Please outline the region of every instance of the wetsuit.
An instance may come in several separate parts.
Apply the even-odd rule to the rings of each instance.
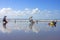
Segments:
[[[3,22],[7,23],[6,18],[5,16],[3,19]]]

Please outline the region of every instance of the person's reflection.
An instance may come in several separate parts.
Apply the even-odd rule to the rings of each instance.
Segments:
[[[32,28],[34,24],[35,23],[31,23],[30,22],[29,27],[31,30]]]
[[[6,24],[8,23],[3,23],[3,26],[6,30]]]

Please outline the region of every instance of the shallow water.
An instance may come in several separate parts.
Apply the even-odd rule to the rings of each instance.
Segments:
[[[4,27],[2,22],[0,22],[0,40],[60,40],[60,22],[57,22],[57,26],[56,27],[52,27],[48,25],[48,22],[40,22],[32,24],[28,22],[8,22],[6,25],[6,27]]]

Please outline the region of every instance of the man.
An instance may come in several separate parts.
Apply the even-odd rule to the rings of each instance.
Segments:
[[[32,15],[29,19],[29,22],[34,23],[35,23],[33,19],[32,20]]]
[[[7,16],[4,16],[3,21],[3,26],[6,30],[6,24],[8,23],[6,19]]]
[[[3,23],[8,23],[6,19],[7,16],[4,16],[3,21]]]
[[[29,18],[29,22],[32,22],[33,21],[32,16]]]

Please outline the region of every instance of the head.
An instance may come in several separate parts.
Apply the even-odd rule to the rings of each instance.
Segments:
[[[3,16],[6,17],[8,16]]]

